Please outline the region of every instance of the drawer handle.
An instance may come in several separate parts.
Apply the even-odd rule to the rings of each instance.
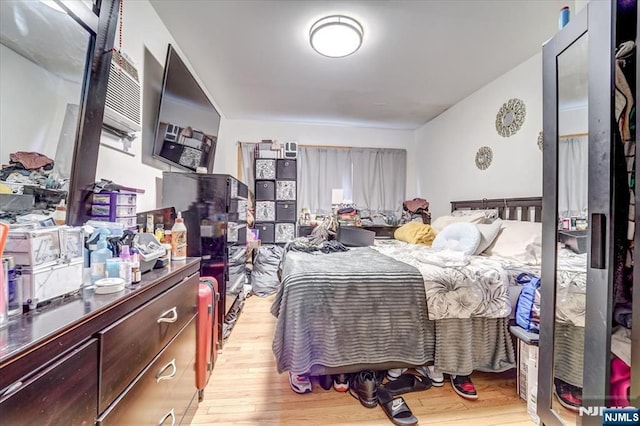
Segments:
[[[177,370],[176,364],[175,362],[175,358],[159,370],[156,376],[156,382],[158,383],[163,380],[167,380],[171,379],[176,376]],[[167,375],[162,375],[163,372],[169,368],[170,366],[172,369],[171,373]]]
[[[165,420],[169,417],[171,417],[171,426],[175,426],[175,409],[172,408],[168,413],[161,418],[158,424],[159,426],[163,424]]]
[[[164,322],[169,323],[173,323],[177,321],[178,317],[177,310],[175,306],[173,308],[161,314],[160,318],[158,318],[157,323],[162,323]],[[169,317],[164,317],[168,315],[171,314],[171,316]]]

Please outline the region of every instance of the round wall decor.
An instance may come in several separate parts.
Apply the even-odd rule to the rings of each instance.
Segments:
[[[482,146],[477,152],[475,158],[475,164],[480,170],[484,170],[488,168],[492,162],[492,158],[493,154],[491,148],[487,146]]]
[[[543,145],[544,141],[543,137],[543,133],[544,132],[540,131],[537,140],[537,145],[540,151],[544,150],[543,149]]]
[[[496,129],[499,134],[504,137],[509,137],[516,133],[521,127],[524,122],[526,114],[526,108],[523,102],[520,99],[514,98],[507,101],[500,109],[496,117]]]

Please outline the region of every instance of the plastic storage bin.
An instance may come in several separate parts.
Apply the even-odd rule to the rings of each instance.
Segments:
[[[93,202],[91,210],[92,219],[102,221],[121,223],[128,229],[132,229],[136,227],[136,208],[137,194],[125,192],[104,192],[93,195]]]

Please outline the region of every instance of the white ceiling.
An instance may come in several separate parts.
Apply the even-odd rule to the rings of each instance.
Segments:
[[[574,1],[541,0],[357,1],[279,1],[272,0],[212,1],[193,0],[172,1],[162,0],[151,3],[225,116],[232,119],[273,120],[403,129],[416,129],[476,90],[540,51],[543,43],[557,32],[558,13],[561,7]],[[337,59],[320,56],[308,44],[309,27],[318,19],[329,14],[345,14],[359,20],[364,28],[364,41],[360,50],[351,56]]]

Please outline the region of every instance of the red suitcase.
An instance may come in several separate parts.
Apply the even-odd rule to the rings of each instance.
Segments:
[[[199,400],[202,401],[204,389],[209,379],[214,364],[217,357],[217,316],[215,310],[219,296],[217,288],[217,281],[212,277],[201,277],[198,296],[198,312],[196,362],[196,386],[199,392]]]

